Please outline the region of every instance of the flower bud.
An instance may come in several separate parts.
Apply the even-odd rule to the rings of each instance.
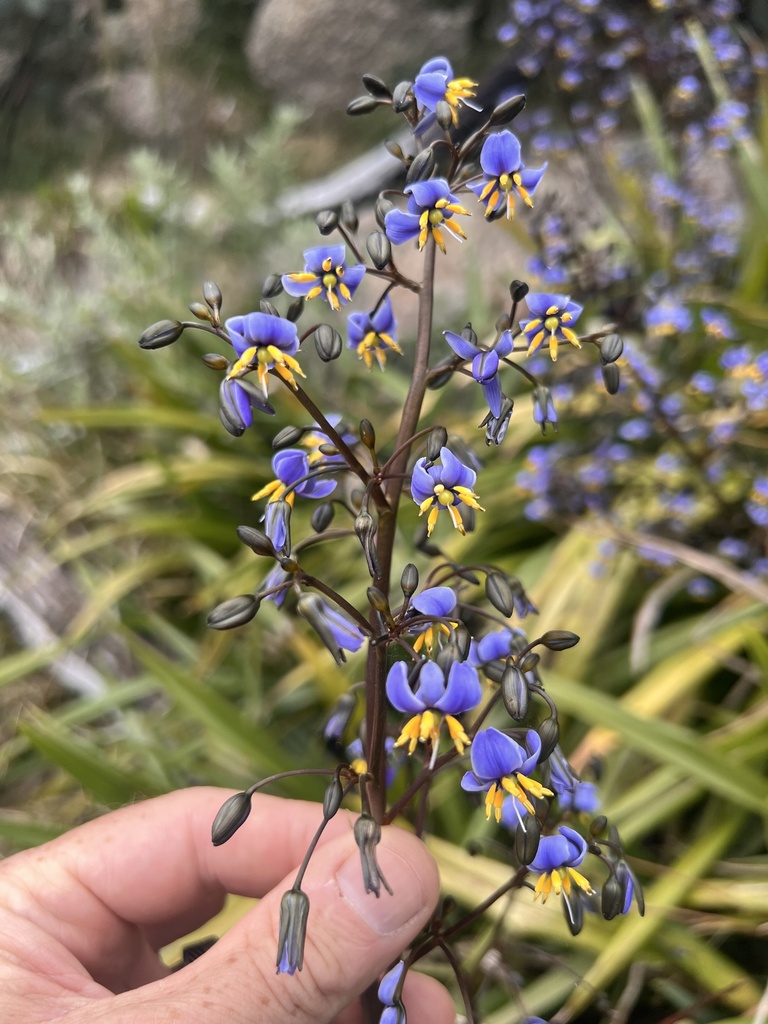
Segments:
[[[343,788],[338,775],[334,775],[326,788],[323,799],[323,813],[325,820],[329,820],[339,811],[343,797]]]
[[[476,525],[476,514],[474,509],[468,506],[461,506],[460,514],[465,533],[470,533],[474,532]]]
[[[575,937],[580,933],[583,927],[584,919],[584,909],[579,889],[574,889],[570,897],[564,894],[562,902],[563,911],[567,925],[571,933]]]
[[[326,209],[318,212],[315,217],[315,222],[321,235],[325,236],[331,233],[337,227],[339,219],[337,212],[331,209]]]
[[[329,442],[324,442],[319,445],[317,450],[324,455],[333,457],[339,455],[339,449],[333,444]]]
[[[620,372],[615,363],[611,363],[601,366],[601,371],[604,385],[608,394],[613,395],[619,391],[620,385]]]
[[[378,107],[382,101],[371,96],[361,96],[354,99],[347,105],[346,112],[348,116],[359,116],[369,113]]]
[[[461,331],[461,337],[477,347],[478,345],[478,337],[472,326],[471,322],[468,322]]]
[[[542,433],[545,434],[547,425],[552,424],[557,432],[557,421],[558,419],[550,389],[542,385],[534,387],[532,394],[533,402],[533,417],[535,422],[541,426]]]
[[[441,99],[436,103],[435,113],[437,122],[444,131],[449,131],[453,124],[453,118],[451,106],[447,101]]]
[[[207,353],[201,358],[205,365],[214,370],[219,371],[227,370],[229,363],[226,357],[218,353]]]
[[[527,866],[534,860],[539,847],[542,829],[541,823],[537,817],[529,813],[524,813],[516,831],[514,843],[515,855],[520,864]]]
[[[375,449],[376,439],[374,427],[368,419],[365,418],[360,420],[359,431],[360,438],[364,446],[371,450]]]
[[[376,219],[380,227],[383,230],[385,226],[385,220],[386,214],[395,208],[395,204],[385,197],[380,195],[377,200],[375,206],[375,211]]]
[[[612,920],[620,913],[623,907],[624,900],[624,896],[622,884],[616,876],[612,874],[603,884],[601,892],[601,910],[603,917],[607,920]]]
[[[267,507],[267,517],[268,528],[274,536],[283,538],[282,543],[274,548],[278,554],[289,556],[291,551],[291,517],[293,509],[291,504],[284,498],[280,498],[276,501],[270,501]]]
[[[392,108],[395,113],[405,112],[410,107],[415,106],[415,100],[412,88],[412,83],[408,81],[401,81],[394,89],[392,93]]]
[[[314,510],[311,517],[311,526],[316,533],[322,533],[330,526],[335,514],[335,505],[331,502],[321,502]]]
[[[142,349],[153,350],[168,346],[178,340],[185,328],[180,321],[166,319],[155,323],[146,329],[139,338],[139,344]]]
[[[368,601],[371,607],[376,611],[383,614],[388,614],[390,610],[387,596],[378,587],[372,586],[367,588],[366,592]]]
[[[378,270],[382,270],[387,267],[391,260],[391,243],[385,234],[380,231],[373,231],[368,236],[366,242],[366,247],[369,254],[374,265]]]
[[[210,309],[206,304],[199,302],[193,302],[188,305],[190,312],[198,319],[210,323],[214,323],[214,317]]]
[[[305,432],[304,428],[289,425],[281,429],[273,439],[272,446],[273,450],[278,450],[292,446],[300,442]]]
[[[268,299],[261,299],[259,305],[261,312],[271,316],[278,317],[280,316],[278,309]]]
[[[203,284],[202,288],[204,300],[218,319],[218,313],[222,303],[222,294],[220,289],[216,283],[207,279]]]
[[[361,544],[366,560],[368,571],[371,577],[377,576],[380,568],[374,540],[378,525],[367,510],[363,508],[356,518],[354,524],[355,532]]]
[[[511,325],[510,317],[508,313],[502,313],[497,319],[495,323],[495,330],[500,335],[509,329]]]
[[[252,620],[259,609],[260,601],[255,595],[247,594],[226,600],[215,607],[208,615],[206,621],[206,626],[219,630],[225,630],[239,627]]]
[[[379,898],[382,884],[390,895],[394,895],[392,890],[379,869],[376,859],[376,848],[381,839],[381,825],[367,813],[363,813],[356,821],[354,827],[354,837],[360,851],[364,886],[365,892],[372,892]]]
[[[380,78],[370,73],[366,73],[362,75],[362,82],[364,87],[370,95],[378,99],[390,100],[392,97],[392,92]]]
[[[329,362],[338,358],[341,353],[343,345],[341,334],[328,324],[320,324],[313,335],[316,349],[319,356],[324,362]]]
[[[504,439],[506,435],[514,406],[513,400],[503,395],[500,415],[496,417],[489,411],[479,426],[481,428],[486,427],[485,440],[487,445],[500,445]]]
[[[227,842],[246,821],[251,811],[251,795],[246,792],[240,792],[227,799],[217,813],[212,826],[212,842],[214,846],[219,846]]]
[[[622,355],[624,347],[623,340],[619,335],[614,333],[603,338],[600,343],[600,357],[602,365],[607,365],[613,363]]]
[[[548,717],[539,724],[536,729],[541,740],[541,751],[539,757],[539,763],[541,763],[551,755],[557,745],[559,738],[559,725],[556,717]]]
[[[280,295],[283,291],[281,276],[276,274],[270,274],[265,280],[262,287],[262,293],[263,297],[268,299]]]
[[[496,610],[507,617],[512,615],[515,609],[514,594],[505,576],[500,573],[494,572],[487,575],[485,589],[487,598]]]
[[[526,105],[526,99],[525,95],[520,94],[511,97],[493,109],[488,122],[489,127],[497,127],[508,124],[520,114]]]
[[[295,322],[298,321],[302,314],[304,309],[305,301],[303,297],[298,297],[289,305],[285,315],[286,319],[291,322]]]
[[[290,555],[280,557],[279,563],[282,570],[286,573],[294,573],[299,571],[300,567],[299,563],[294,556]]]
[[[243,525],[237,527],[236,532],[239,539],[242,543],[250,548],[255,554],[266,557],[275,557],[275,551],[274,545],[267,535],[261,531],[252,527]]]
[[[598,815],[590,822],[589,831],[592,836],[596,838],[603,834],[607,825],[607,819],[605,815]]]
[[[522,721],[527,714],[529,703],[529,694],[528,685],[522,673],[512,662],[508,659],[501,681],[501,694],[505,709],[512,719],[516,721]]]
[[[358,230],[359,220],[353,204],[350,200],[345,200],[342,204],[340,211],[339,218],[342,225],[349,232],[354,233]]]
[[[435,166],[435,155],[431,146],[417,155],[413,160],[409,166],[406,175],[406,184],[410,184],[427,179],[431,176]]]
[[[551,630],[546,632],[539,638],[539,642],[550,650],[559,651],[566,650],[578,644],[580,637],[576,634],[570,631],[564,630]]]
[[[443,373],[437,372],[430,376],[427,387],[431,390],[438,390],[445,386],[453,377],[453,370],[447,369]],[[448,356],[437,364],[434,370],[438,371],[445,367],[451,367],[454,357]]]
[[[299,889],[291,889],[283,895],[280,906],[278,948],[276,964],[278,973],[286,973],[292,975],[303,967],[304,948],[309,907],[309,897]]]
[[[431,430],[427,438],[426,445],[426,454],[427,462],[431,463],[437,460],[440,456],[442,448],[446,446],[448,438],[448,433],[445,427],[438,425]]]
[[[513,280],[509,286],[509,290],[511,298],[514,303],[518,303],[522,301],[529,292],[529,287],[527,283],[519,280]]]
[[[450,642],[456,646],[459,656],[459,660],[464,661],[468,658],[472,638],[470,630],[460,621],[452,630]]]
[[[406,600],[409,600],[418,587],[419,583],[419,573],[417,567],[412,563],[408,563],[403,570],[400,583],[402,591]]]
[[[531,672],[535,670],[540,662],[540,656],[534,651],[529,651],[520,662],[518,666],[521,671],[525,673]]]

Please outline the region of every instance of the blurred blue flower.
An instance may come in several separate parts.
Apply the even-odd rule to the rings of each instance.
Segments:
[[[528,352],[529,356],[535,353],[546,339],[548,343],[550,357],[554,362],[557,358],[559,341],[566,341],[578,348],[582,347],[578,337],[570,327],[581,315],[582,307],[570,301],[569,297],[565,295],[545,293],[530,293],[525,297],[528,307],[533,316],[520,324],[521,330],[529,345]]]
[[[498,210],[505,209],[507,220],[514,216],[515,192],[529,207],[533,206],[532,196],[546,170],[547,164],[537,169],[525,169],[522,161],[520,142],[511,131],[506,130],[488,136],[482,148],[480,162],[485,180],[468,186],[486,206],[485,216],[489,217]]]
[[[303,272],[290,273],[282,275],[281,279],[284,290],[291,296],[305,297],[308,301],[322,294],[333,310],[338,310],[340,305],[350,302],[365,273],[366,268],[361,264],[347,267],[346,262],[346,247],[342,244],[317,246],[304,251],[305,268]]]
[[[384,370],[388,351],[403,355],[402,350],[397,343],[397,327],[389,297],[388,295],[373,313],[354,312],[348,316],[348,347],[356,349],[358,356],[363,359],[367,368],[371,369],[374,354],[381,369]]]

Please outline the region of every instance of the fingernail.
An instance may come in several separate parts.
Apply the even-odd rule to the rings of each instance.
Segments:
[[[383,887],[379,898],[365,891],[360,856],[357,852],[346,860],[336,873],[336,879],[341,895],[370,929],[381,935],[387,935],[397,931],[418,915],[426,912],[422,881],[411,862],[394,850],[387,847],[386,835],[377,850],[377,857],[381,872],[387,880],[392,890],[392,896]],[[414,857],[420,864],[424,857]]]

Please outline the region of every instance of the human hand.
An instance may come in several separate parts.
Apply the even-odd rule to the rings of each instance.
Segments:
[[[428,920],[438,899],[438,873],[422,842],[402,830],[386,827],[376,857],[395,894],[377,899],[363,890],[359,851],[352,835],[352,817],[340,812],[329,824],[301,885],[311,900],[303,970],[291,976],[275,974],[279,905],[322,817],[318,805],[257,795],[247,825],[223,847],[211,846],[210,824],[229,792],[213,788],[193,788],[153,799],[96,819],[45,845],[7,858],[0,866],[0,1019],[15,1024],[41,1024],[53,1020],[68,1024],[251,1024],[306,1024],[333,1021],[350,1024],[363,1020],[358,996],[385,971]],[[180,972],[170,973],[158,956],[158,949],[202,925],[220,910],[227,892],[263,899],[210,950]],[[455,1014],[448,992],[432,978],[408,973],[403,996],[410,1024],[452,1024]]]

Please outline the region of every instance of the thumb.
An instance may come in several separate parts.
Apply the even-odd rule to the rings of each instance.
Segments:
[[[150,987],[163,990],[163,1002],[187,1005],[189,1014],[182,1019],[209,1024],[211,1008],[215,1010],[217,1021],[269,1024],[291,1020],[293,1024],[314,1024],[329,1020],[362,993],[386,969],[429,919],[439,896],[439,878],[435,862],[419,839],[395,827],[386,827],[376,852],[380,871],[391,887],[392,896],[382,887],[380,898],[364,891],[360,853],[350,832],[320,847],[313,857],[301,888],[310,899],[302,970],[292,975],[276,973],[280,908],[283,894],[292,887],[295,872],[267,896],[207,954],[181,972]]]

